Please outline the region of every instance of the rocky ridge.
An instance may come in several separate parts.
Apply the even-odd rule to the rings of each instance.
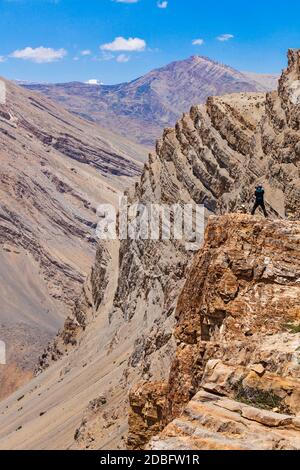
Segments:
[[[161,436],[153,439],[147,448],[153,450],[213,450],[217,451],[226,450],[236,451],[243,450],[298,450],[300,445],[299,436],[300,438],[299,418],[263,410],[203,391],[199,391],[189,403],[180,418],[175,420],[162,432]]]
[[[299,267],[298,263],[300,226],[299,222],[266,221],[246,215],[233,214],[219,217],[211,217],[207,227],[203,247],[196,256],[177,304],[175,335],[177,346],[167,383],[139,384],[130,393],[131,412],[129,421],[130,427],[128,443],[131,448],[142,448],[150,437],[171,422],[163,431],[160,437],[151,441],[150,448],[197,448],[202,449],[221,448],[253,448],[260,449],[299,448],[300,429],[299,425],[300,397]],[[265,437],[266,427],[272,428],[267,441]]]
[[[248,212],[252,205],[252,195],[258,180],[265,185],[267,196],[267,207],[271,217],[299,217],[298,197],[299,191],[298,155],[299,131],[291,128],[283,107],[296,117],[300,107],[291,103],[289,99],[290,87],[294,80],[293,74],[299,65],[299,55],[297,51],[289,51],[289,70],[284,73],[280,81],[279,91],[266,95],[240,94],[208,99],[206,106],[193,107],[177,124],[176,129],[167,129],[145,168],[140,184],[131,196],[131,201],[140,203],[157,202],[164,204],[185,203],[204,204],[208,215],[214,213],[219,214],[238,211],[242,208]],[[160,347],[147,346],[151,337],[165,336],[166,328],[172,325],[178,294],[183,286],[186,270],[193,256],[185,247],[185,243],[176,242],[124,241],[120,247],[120,268],[119,281],[114,303],[116,313],[120,311],[126,321],[136,316],[145,318],[142,336],[137,340],[133,356],[133,365],[138,364],[153,375],[157,375],[154,355],[162,353],[167,341]]]

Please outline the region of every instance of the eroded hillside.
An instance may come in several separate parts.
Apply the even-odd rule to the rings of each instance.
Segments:
[[[0,294],[1,301],[0,314],[0,339],[6,342],[8,369],[0,365],[1,382],[0,397],[10,392],[32,373],[38,358],[48,341],[57,333],[79,294],[96,253],[95,226],[98,219],[96,213],[97,206],[104,202],[117,203],[118,195],[141,171],[139,160],[144,154],[144,149],[78,118],[38,94],[26,91],[7,81],[1,80],[6,88],[6,102],[0,105]]]

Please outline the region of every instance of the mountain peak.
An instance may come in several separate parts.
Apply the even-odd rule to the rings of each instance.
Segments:
[[[201,60],[205,60],[207,59],[203,56],[195,55],[190,56],[188,59],[185,60],[187,61],[200,62]]]
[[[182,62],[192,62],[198,64],[204,63],[209,64],[214,66],[218,66],[224,68],[234,71],[237,73],[239,73],[239,71],[228,65],[222,63],[218,61],[206,56],[192,55],[187,59]]]
[[[196,62],[200,62],[204,61],[206,62],[213,63],[217,64],[218,62],[206,56],[196,55],[192,55],[192,56],[185,60],[190,60]]]

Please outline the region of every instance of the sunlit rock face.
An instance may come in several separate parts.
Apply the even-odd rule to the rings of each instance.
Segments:
[[[177,345],[167,382],[154,383],[149,394],[150,384],[142,384],[132,390],[130,398],[131,405],[129,443],[131,447],[140,448],[144,445],[143,436],[154,435],[154,430],[163,429],[162,433],[150,442],[150,449],[299,449],[300,443],[299,413],[300,409],[300,282],[300,223],[280,220],[267,221],[240,214],[210,217],[203,247],[196,256],[184,287],[179,297],[175,316],[177,323],[174,333]],[[142,432],[141,420],[146,429]]]

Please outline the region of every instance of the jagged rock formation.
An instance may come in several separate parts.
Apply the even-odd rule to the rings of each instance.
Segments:
[[[167,398],[168,390],[167,383],[161,382],[144,382],[138,384],[130,390],[129,399],[130,411],[128,423],[130,432],[127,441],[127,448],[132,449],[143,448],[150,440],[154,436],[164,429],[165,422],[164,417],[168,402]]]
[[[144,144],[152,145],[161,134],[163,128],[167,126],[173,126],[185,110],[189,109],[194,103],[204,103],[209,96],[238,92],[263,92],[275,90],[277,86],[278,77],[266,79],[264,76],[241,73],[228,66],[216,62],[206,57],[193,56],[186,60],[174,62],[160,69],[154,70],[143,76],[131,82],[112,86],[96,86],[82,83],[50,84],[39,84],[25,85],[30,89],[38,91],[59,102],[73,112],[87,119],[98,122],[103,126],[113,130],[118,122],[118,131]]]
[[[196,107],[178,123],[176,129],[165,132],[163,141],[158,144],[157,153],[150,162],[150,166],[145,169],[142,181],[133,199],[141,201],[160,199],[163,203],[174,202],[173,195],[183,202],[193,201],[204,204],[209,211],[219,213],[235,211],[244,203],[249,210],[249,204],[255,183],[259,180],[267,187],[269,212],[284,217],[289,216],[299,218],[298,190],[299,186],[298,158],[299,124],[291,125],[291,121],[298,123],[299,109],[297,94],[300,60],[298,51],[289,51],[289,67],[280,80],[278,93],[269,93],[265,102],[263,95],[232,95],[220,98],[210,98],[205,108]],[[175,300],[180,284],[171,281],[174,291],[170,288],[170,277],[167,273],[173,272],[171,264],[175,258],[184,268],[188,263],[188,255],[177,248],[177,255],[172,255],[173,246],[167,250],[163,249],[149,256],[147,244],[140,242],[138,249],[146,256],[134,257],[138,266],[132,269],[132,263],[128,263],[131,253],[137,251],[135,247],[130,250],[124,245],[124,262],[120,269],[119,291],[118,306],[122,307],[125,318],[135,315],[147,315],[152,308],[151,303],[140,305],[144,290],[152,292],[153,287],[149,278],[149,258],[155,260],[152,266],[153,278],[161,266],[159,281],[164,295],[155,323],[161,334],[167,330],[165,320],[169,312],[168,305],[174,294]],[[152,350],[149,357],[144,347],[139,359],[142,369],[146,367],[156,377],[155,369],[151,367],[152,360],[158,352]],[[234,282],[228,295],[236,295]],[[224,312],[220,308],[218,322],[222,321]],[[150,327],[143,332],[146,339],[149,335]],[[179,384],[180,393],[184,395],[184,389]],[[180,395],[179,401],[182,405],[184,396]],[[128,265],[133,273],[129,278]],[[187,391],[189,399],[193,392]],[[244,256],[243,247],[240,255]]]
[[[247,365],[252,362],[266,364],[265,369],[271,372],[298,377],[300,368],[296,360],[288,364],[290,351],[280,356],[278,347],[288,338],[279,334],[287,325],[297,321],[300,312],[299,289],[299,267],[297,263],[299,247],[299,223],[275,221],[271,222],[255,222],[250,216],[234,215],[210,219],[203,248],[196,257],[185,286],[179,299],[176,312],[177,324],[175,334],[178,343],[177,358],[182,354],[189,356],[190,364],[183,364],[182,382],[178,370],[171,370],[172,407],[169,411],[172,416],[178,413],[193,391],[193,386],[197,389],[202,377],[206,354],[206,341],[209,349],[208,354],[218,358],[232,357],[235,365]],[[191,381],[187,388],[187,372],[190,365]],[[276,346],[272,356],[272,349],[264,351],[264,341],[269,347]],[[197,349],[198,363],[192,353],[195,344]],[[222,345],[220,353],[217,352],[219,337]],[[191,365],[197,363],[196,370]],[[243,357],[239,358],[239,351]]]
[[[255,184],[260,180],[266,187],[268,212],[275,217],[299,216],[299,174],[297,164],[298,156],[299,131],[291,129],[283,108],[292,111],[293,116],[299,115],[299,106],[291,103],[289,99],[289,88],[296,78],[291,76],[298,70],[299,53],[291,51],[289,55],[289,68],[280,81],[279,93],[269,93],[266,101],[264,95],[242,94],[209,99],[206,106],[195,107],[179,121],[175,129],[166,130],[162,140],[158,142],[156,152],[145,167],[141,182],[131,197],[131,201],[145,203],[158,201],[163,204],[184,203],[204,204],[208,213],[236,212],[243,204],[249,211]],[[120,270],[118,287],[115,298],[115,307],[120,310],[125,320],[138,316],[145,318],[143,334],[136,342],[133,365],[138,364],[155,376],[155,366],[151,366],[154,355],[168,343],[164,341],[162,347],[145,347],[156,330],[165,338],[172,323],[172,315],[185,275],[185,271],[193,254],[186,252],[185,243],[160,243],[148,241],[124,241],[120,248]]]
[[[20,383],[20,377],[28,378],[47,342],[52,339],[70,311],[81,290],[82,285],[94,259],[96,244],[94,227],[98,220],[96,209],[101,202],[116,202],[121,189],[140,174],[141,168],[137,159],[142,159],[146,150],[127,141],[73,115],[41,96],[23,89],[5,80],[0,81],[6,88],[6,102],[0,105],[0,294],[1,301],[0,318],[0,339],[6,342],[8,366],[15,370],[14,374],[7,374],[8,369],[0,365],[0,374],[5,374],[6,379],[1,380],[0,398],[10,392],[14,380]],[[11,379],[6,387],[8,375],[14,375],[15,379]]]
[[[187,251],[184,241],[124,241],[107,245],[95,265],[95,277],[90,276],[85,286],[82,300],[56,342],[57,350],[52,358],[53,350],[47,351],[43,366],[52,365],[22,390],[24,411],[19,413],[18,395],[14,395],[0,407],[3,424],[0,433],[0,448],[116,448],[126,446],[128,390],[139,381],[160,383],[159,391],[153,384],[145,392],[142,383],[129,396],[135,414],[130,417],[131,428],[128,441],[131,447],[141,447],[155,433],[180,412],[202,385],[205,364],[216,355],[224,360],[225,366],[242,366],[243,380],[248,387],[249,373],[248,366],[255,367],[260,375],[262,365],[268,374],[275,374],[274,383],[287,374],[296,380],[292,373],[291,359],[297,348],[288,331],[284,333],[280,321],[289,322],[295,318],[288,308],[297,306],[297,265],[293,262],[298,255],[298,223],[279,221],[283,218],[299,218],[299,107],[300,51],[289,51],[289,68],[281,77],[278,91],[267,94],[244,93],[210,98],[205,106],[196,106],[177,123],[175,129],[167,129],[145,167],[141,180],[129,193],[129,202],[183,203],[205,204],[207,215],[238,211],[243,204],[249,209],[255,184],[260,180],[266,187],[267,206],[271,223],[238,215],[213,221],[217,247],[209,236],[206,255],[208,260],[218,252],[227,247],[225,223],[230,234],[240,245],[240,251],[231,253],[235,268],[220,262],[225,281],[212,273],[212,300],[204,278],[209,269],[204,263],[201,280],[206,287],[204,299],[196,292],[206,308],[201,314],[193,306],[192,289],[188,304],[195,324],[187,324],[184,305],[177,302],[186,278],[197,272],[189,269],[195,253]],[[255,284],[269,300],[274,292],[279,299],[282,292],[286,301],[283,312],[277,311],[268,336],[267,326],[260,323],[260,317],[238,308],[248,299],[253,309],[263,310],[259,295],[255,296]],[[238,337],[230,350],[227,342],[222,350],[222,333],[229,340],[236,330],[243,342],[257,334],[266,347],[266,357],[254,350],[240,351]],[[200,352],[199,362],[186,365],[185,349]],[[168,400],[168,414],[161,419],[163,400]],[[261,260],[262,266],[248,265],[255,255]],[[283,414],[287,413],[285,400],[279,405],[274,406]],[[173,378],[174,396],[170,395],[167,380]],[[107,402],[93,407],[94,401],[104,396]],[[107,266],[108,278],[103,275],[101,259]],[[247,331],[240,327],[239,321],[249,323]],[[279,264],[286,250],[286,263]],[[236,401],[237,397],[230,393],[229,398]],[[200,283],[195,277],[195,290]],[[185,289],[180,299],[187,298]],[[228,329],[221,328],[228,321]],[[237,362],[229,363],[230,356]],[[201,318],[205,318],[202,331]],[[291,406],[287,412],[295,413]],[[196,260],[201,259],[201,251]]]
[[[175,331],[177,349],[170,371],[168,384],[160,384],[151,392],[156,398],[153,407],[163,398],[165,405],[161,414],[156,417],[156,429],[184,413],[182,418],[167,427],[158,441],[153,441],[151,445],[157,449],[169,445],[173,438],[176,446],[176,430],[179,444],[182,436],[182,445],[208,449],[214,446],[240,447],[279,448],[279,440],[282,448],[299,447],[300,431],[299,423],[300,401],[300,334],[299,330],[300,292],[299,244],[300,222],[254,220],[251,216],[233,214],[225,216],[211,218],[207,227],[204,245],[195,259],[179,299],[175,315],[177,320]],[[265,429],[260,429],[254,440],[256,430],[240,419],[240,415],[250,421],[255,421],[265,426],[278,427],[274,435],[269,434],[270,442],[263,440]],[[144,445],[133,426],[128,437],[134,448]],[[131,403],[134,403],[135,394],[143,394],[143,386],[132,392]],[[283,436],[289,436],[289,428],[295,441],[283,442]],[[230,412],[219,417],[219,406]],[[233,435],[235,427],[241,427],[237,440]],[[132,408],[131,415],[141,415],[140,410]],[[230,399],[218,401],[221,395]],[[195,394],[195,399],[184,408]],[[200,389],[210,394],[202,392],[196,395]],[[130,423],[135,423],[131,416]],[[245,408],[241,403],[249,405]]]

